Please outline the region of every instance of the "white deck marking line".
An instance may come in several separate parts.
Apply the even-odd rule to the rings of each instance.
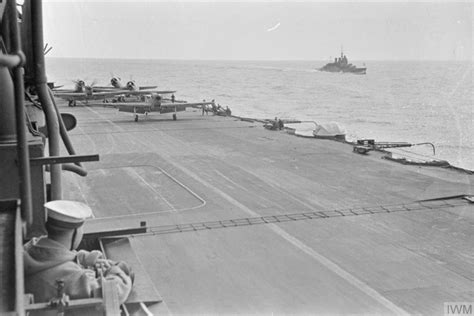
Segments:
[[[273,183],[266,182],[267,185],[272,188],[279,191],[280,192],[294,201],[304,206],[310,210],[313,211],[315,207],[322,207],[319,205],[311,205],[293,196],[294,195],[276,185]],[[248,192],[249,192],[248,188],[245,187],[239,184],[238,184],[226,176],[224,175],[216,169],[217,170],[213,170],[222,177],[236,186]],[[243,169],[241,169],[248,173],[256,177],[256,178],[260,178],[255,173],[249,170]],[[266,200],[267,201],[274,202],[269,199],[262,196],[259,197],[262,198]]]
[[[318,253],[310,247],[278,226],[274,224],[268,224],[267,226],[274,232],[287,241],[317,261],[325,267],[379,303],[397,315],[409,315],[409,313],[393,303],[371,287],[348,272],[329,259]],[[239,202],[224,192],[199,177],[191,171],[178,164],[170,159],[167,159],[169,163],[180,169],[191,177],[212,189],[238,208],[254,217],[261,217],[261,215],[255,212]]]
[[[273,184],[274,183],[268,183],[267,181],[267,185],[272,188],[279,191],[283,194],[296,202],[301,204],[306,207],[313,212],[314,208],[318,206],[314,205],[310,205],[298,199],[288,192]],[[238,187],[244,190],[245,191],[249,192],[248,188],[245,187],[235,182],[226,176],[224,175],[216,169],[216,170],[213,171],[215,172],[228,181]],[[259,177],[254,173],[248,170],[242,169],[243,170],[254,176],[257,178]],[[262,196],[258,196],[261,198],[265,200],[271,202],[275,202],[267,198]]]
[[[324,206],[318,204],[314,204],[312,205],[302,200],[297,198],[291,193],[287,191],[283,188],[279,186],[273,181],[268,181],[268,178],[266,182],[266,184],[274,189],[279,191],[280,192],[281,192],[294,201],[304,206],[310,210],[314,210],[316,208],[314,207],[321,208]],[[246,172],[256,177],[256,178],[260,178],[259,177],[257,173],[250,170],[244,169],[242,169]]]
[[[98,218],[100,219],[113,218],[117,218],[133,216],[141,216],[146,215],[159,214],[167,212],[173,212],[193,210],[202,207],[206,205],[206,201],[202,198],[196,193],[183,184],[161,168],[157,167],[160,170],[179,185],[183,187],[199,200],[203,203],[202,204],[194,207],[188,208],[177,209],[170,205],[172,210],[159,211],[155,212],[139,213],[123,215],[115,216],[103,217]],[[85,108],[107,122],[116,127],[123,132],[128,132],[112,121],[103,117],[100,113],[85,105]],[[147,145],[143,141],[139,140],[140,143]],[[90,136],[88,136],[91,140],[93,145],[95,145]],[[155,131],[161,131],[157,129],[152,129]],[[143,178],[142,180],[146,182]],[[166,201],[168,205],[170,204]],[[86,133],[83,134],[87,135]]]
[[[105,121],[111,125],[116,127],[124,133],[128,131],[125,130],[120,126],[108,119],[103,117],[100,113],[87,106],[84,106],[87,110],[93,113],[99,117],[100,117],[100,119]],[[110,147],[110,149],[104,154],[108,154],[113,151],[114,145],[115,145],[115,141],[113,137],[111,137],[113,143]],[[86,135],[94,146],[94,152],[95,150],[95,143],[92,139],[90,135],[87,133],[83,132],[83,135]],[[109,135],[110,133],[106,134]]]
[[[321,255],[305,244],[276,225],[274,224],[268,224],[267,226],[280,236],[319,262],[328,269],[381,304],[394,313],[400,315],[409,315],[409,313],[399,307],[379,293],[368,285],[349,273],[327,258]],[[167,162],[184,172],[190,177],[212,189],[233,204],[245,212],[253,216],[260,216],[259,214],[253,211],[230,196],[199,177],[194,173],[175,162],[167,155]],[[117,126],[116,124],[109,120],[110,123]],[[164,154],[162,158],[166,158]],[[143,141],[139,140],[142,143],[143,145]]]
[[[144,183],[150,190],[156,194],[170,207],[172,211],[176,211],[176,209],[167,199],[162,196],[160,192],[159,192],[140,175],[138,173],[133,167],[128,167],[123,169],[133,177],[134,176]]]
[[[103,117],[103,115],[98,112],[94,110],[90,107],[86,105],[84,107],[88,110],[92,112],[105,121],[111,125],[117,127],[119,130],[124,131],[125,131],[122,127],[114,123],[109,119]]]
[[[85,136],[93,147],[93,151],[95,152],[96,151],[96,147],[95,143],[90,135],[86,133],[86,132],[83,127],[79,126],[78,127],[78,128],[81,132],[80,136]],[[69,136],[72,136],[69,134],[68,132]]]
[[[145,312],[146,316],[153,316],[153,315],[148,309],[146,305],[142,302],[139,303],[139,304],[142,310]]]
[[[202,204],[191,207],[183,208],[178,209],[174,208],[167,210],[153,212],[137,213],[121,215],[105,216],[97,218],[96,220],[108,219],[112,218],[115,219],[120,218],[141,216],[159,214],[174,212],[188,211],[197,209],[205,206],[207,203],[206,201],[188,187],[178,180],[172,176],[164,170],[162,168],[150,165],[134,165],[132,166],[120,166],[108,168],[108,169],[119,168],[133,168],[137,167],[150,166],[155,168],[159,170],[168,177],[186,190],[197,199],[202,202],[200,203]],[[102,171],[105,169],[95,169],[91,171]]]
[[[206,203],[206,201],[184,184],[171,175],[163,169],[159,167],[155,167],[157,168],[175,182],[189,192],[199,200],[202,202],[202,205],[198,206],[200,207],[204,206]],[[195,208],[197,207],[192,207]]]
[[[237,187],[242,189],[243,190],[248,192],[249,191],[248,188],[245,187],[235,182],[234,181],[223,174],[216,169],[214,169],[214,173],[215,172],[220,176],[229,182]]]

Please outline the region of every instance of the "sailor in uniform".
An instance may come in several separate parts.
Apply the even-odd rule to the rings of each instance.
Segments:
[[[33,239],[24,245],[25,292],[33,294],[35,302],[48,302],[53,298],[57,297],[57,281],[61,280],[64,285],[64,292],[71,299],[77,299],[101,296],[101,279],[94,267],[102,266],[104,279],[114,281],[120,303],[124,303],[131,291],[133,275],[129,266],[123,262],[118,263],[105,259],[101,252],[96,250],[89,252],[84,250],[76,251],[83,237],[83,225],[86,219],[93,215],[90,207],[82,203],[73,201],[57,200],[46,203],[47,217],[46,228],[48,235]]]

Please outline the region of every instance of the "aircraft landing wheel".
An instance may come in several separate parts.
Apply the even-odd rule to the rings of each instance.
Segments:
[[[73,101],[71,100],[68,101],[68,106],[71,107],[73,106]]]
[[[136,123],[138,120],[138,115],[135,115],[135,119],[134,119]]]
[[[173,120],[177,120],[177,115],[175,114],[173,114]]]
[[[73,103],[73,107],[76,107],[76,100],[74,100]]]

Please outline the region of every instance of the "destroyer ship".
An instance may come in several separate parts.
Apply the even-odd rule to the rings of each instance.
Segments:
[[[259,121],[229,116],[203,116],[196,108],[182,112],[179,120],[158,116],[135,122],[127,115],[103,106],[68,107],[65,101],[57,103],[47,88],[42,38],[41,1],[24,1],[21,22],[24,41],[21,51],[15,0],[0,2],[3,17],[1,29],[3,48],[0,57],[0,155],[1,159],[0,222],[1,278],[0,313],[11,315],[63,314],[92,315],[90,307],[99,315],[217,314],[365,314],[388,315],[411,314],[444,315],[447,308],[473,301],[473,234],[472,173],[448,168],[397,164],[382,157],[383,153],[375,151],[362,155],[353,152],[351,145],[333,140],[296,137],[281,130],[269,132]],[[59,199],[82,201],[91,206],[95,218],[86,223],[83,248],[100,249],[111,259],[128,261],[135,271],[135,284],[127,302],[117,309],[111,287],[95,298],[63,300],[61,294],[47,302],[38,302],[24,290],[22,243],[44,233],[44,202]],[[25,85],[29,94],[23,98]]]
[[[354,74],[366,74],[366,67],[358,67],[348,62],[346,55],[345,56],[343,52],[341,49],[341,54],[339,58],[334,58],[334,62],[326,64],[326,65],[319,69],[320,71],[331,72],[353,73]]]

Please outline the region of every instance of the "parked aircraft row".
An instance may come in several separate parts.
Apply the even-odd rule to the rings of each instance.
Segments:
[[[83,102],[87,105],[89,101],[96,100],[101,100],[105,103],[111,102],[122,112],[129,112],[134,114],[135,121],[138,121],[138,115],[143,113],[146,117],[150,112],[158,112],[161,114],[174,112],[173,119],[177,120],[177,112],[184,111],[189,107],[203,107],[214,104],[213,102],[199,102],[195,103],[179,102],[174,102],[174,93],[177,91],[169,90],[155,90],[158,86],[138,86],[132,79],[125,84],[122,83],[120,78],[113,76],[110,81],[111,86],[96,86],[94,82],[90,85],[86,85],[85,81],[81,80],[74,81],[75,84],[73,89],[53,89],[54,95],[67,101],[69,106],[76,106],[77,102]],[[172,101],[164,104],[162,95],[173,94],[170,99]]]
[[[78,80],[74,81],[75,84],[73,89],[53,89],[55,96],[67,100],[70,106],[75,106],[78,101],[87,103],[91,100],[106,100],[121,94],[138,96],[142,95],[159,94],[169,94],[177,92],[175,91],[167,91],[152,90],[158,86],[152,86],[140,87],[136,85],[135,81],[131,80],[126,83],[125,85],[121,83],[120,78],[114,77],[111,80],[111,86],[97,86],[93,83],[87,86],[83,80]]]

